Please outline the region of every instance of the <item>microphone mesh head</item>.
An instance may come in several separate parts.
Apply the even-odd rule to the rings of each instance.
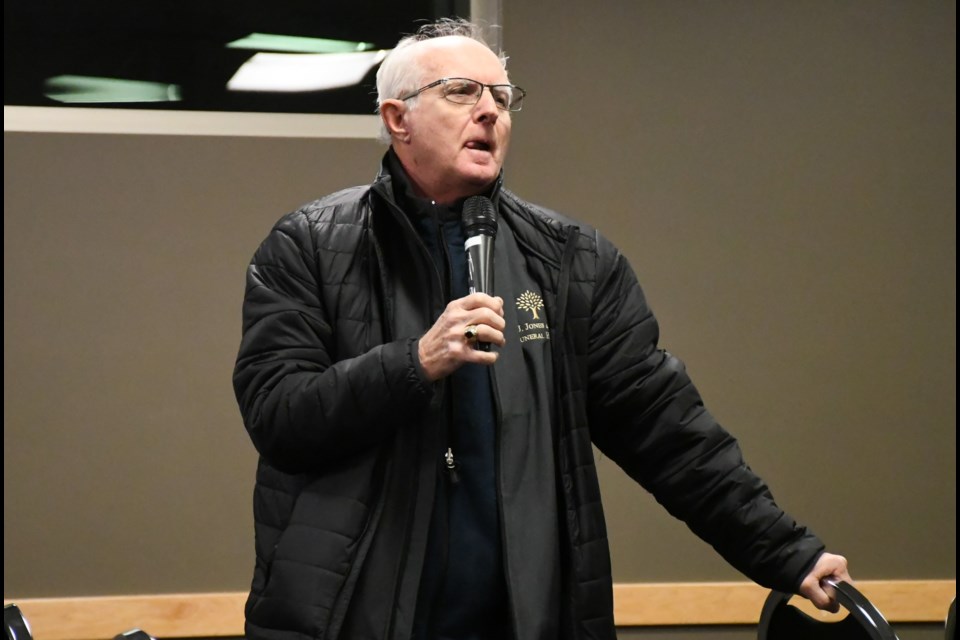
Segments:
[[[468,237],[480,234],[491,236],[496,236],[498,223],[496,210],[491,200],[484,196],[472,196],[465,201],[462,212],[462,222],[465,233]]]

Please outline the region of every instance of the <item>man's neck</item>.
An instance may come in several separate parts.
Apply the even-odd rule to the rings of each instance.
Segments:
[[[434,188],[418,180],[400,155],[391,147],[390,153],[395,161],[395,165],[402,170],[412,195],[439,205],[454,205],[474,195],[489,195],[493,188],[493,184],[486,185],[475,189],[469,189],[454,191],[445,190],[441,186]]]

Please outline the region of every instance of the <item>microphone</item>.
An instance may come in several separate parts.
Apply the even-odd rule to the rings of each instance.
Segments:
[[[480,292],[493,295],[494,280],[493,259],[493,249],[498,226],[496,211],[491,200],[483,196],[472,196],[465,201],[462,212],[462,223],[466,237],[464,245],[467,256],[469,284],[470,293]],[[490,350],[490,343],[478,343],[477,348],[486,351]]]

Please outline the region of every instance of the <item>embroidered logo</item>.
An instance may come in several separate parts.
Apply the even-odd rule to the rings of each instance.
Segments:
[[[517,298],[517,304],[518,308],[528,311],[532,314],[534,320],[540,320],[538,310],[543,308],[543,302],[541,297],[537,294],[527,290]]]
[[[518,324],[518,332],[520,336],[520,342],[523,343],[535,340],[546,340],[550,338],[549,324],[541,319],[539,312],[545,307],[541,296],[527,289],[517,298],[516,303],[518,310],[523,310],[528,312],[532,315],[531,322],[527,322]]]

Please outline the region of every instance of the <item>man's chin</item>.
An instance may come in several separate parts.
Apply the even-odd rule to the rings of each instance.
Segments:
[[[474,165],[470,167],[463,173],[464,181],[479,186],[488,186],[497,179],[500,173],[500,165],[492,161],[488,164]]]
[[[485,192],[493,185],[497,178],[498,175],[479,177],[468,182],[469,189],[474,195]]]

